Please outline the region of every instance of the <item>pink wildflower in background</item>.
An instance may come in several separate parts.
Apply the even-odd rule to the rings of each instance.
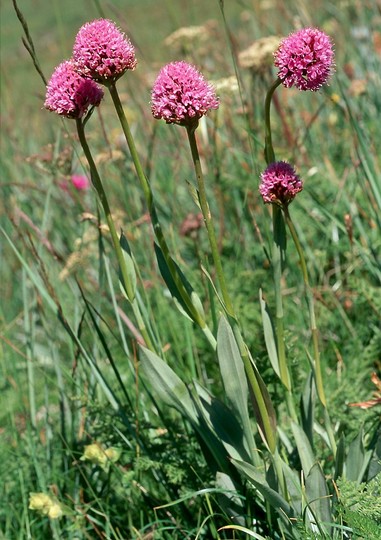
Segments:
[[[159,119],[163,119],[168,123],[174,123],[182,125],[190,125],[194,124],[211,109],[217,109],[219,105],[214,89],[204,78],[200,72],[193,66],[183,61],[169,63],[162,68],[153,86],[151,101],[151,107],[154,118]]]
[[[89,188],[90,184],[88,177],[85,175],[74,174],[71,176],[71,180],[72,184],[76,190],[81,191],[87,190]]]
[[[48,83],[45,102],[44,104],[45,108],[58,114],[70,118],[81,118],[87,111],[90,106],[98,106],[103,98],[103,91],[94,81],[84,78],[77,73],[71,61],[64,61],[54,71]]]
[[[323,32],[315,28],[306,28],[292,34],[283,40],[274,55],[275,59],[275,66],[279,68],[278,75],[284,86],[288,88],[294,85],[300,90],[308,90],[315,91],[320,89],[328,80],[333,70],[334,64],[334,55],[333,46],[330,38]]]
[[[301,191],[303,188],[302,182],[292,166],[286,162],[282,161],[271,163],[261,175],[261,183],[259,189],[261,195],[265,203],[275,203],[282,206],[287,205],[293,200],[297,193]]]
[[[91,22],[84,24],[77,33],[73,50],[73,58],[80,73],[97,81],[105,84],[109,81],[114,82],[125,73],[126,70],[131,70],[135,68],[137,63],[135,56],[135,49],[129,40],[112,21],[105,19],[98,19]]]

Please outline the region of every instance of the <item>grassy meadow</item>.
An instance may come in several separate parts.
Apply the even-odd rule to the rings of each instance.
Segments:
[[[101,16],[115,21],[135,44],[138,66],[118,80],[118,89],[140,159],[153,191],[156,208],[171,257],[197,293],[211,338],[184,312],[159,249],[154,250],[155,232],[130,154],[108,92],[86,125],[87,138],[108,197],[116,230],[125,237],[124,252],[136,291],[132,303],[121,285],[110,231],[94,189],[75,190],[70,177],[90,173],[73,122],[44,110],[45,86],[21,40],[26,35],[10,0],[1,5],[0,320],[0,540],[187,539],[374,539],[381,538],[381,211],[381,3],[377,0],[289,0],[98,0],[68,1],[17,0],[28,27],[42,72],[48,80],[55,66],[71,55],[75,35],[82,24]],[[287,231],[287,257],[279,280],[284,312],[284,343],[293,386],[288,395],[278,373],[272,322],[278,298],[273,276],[274,256],[271,205],[264,205],[257,188],[264,168],[264,99],[277,73],[269,61],[258,68],[243,67],[239,53],[266,36],[284,36],[304,26],[320,27],[335,43],[335,71],[328,86],[315,93],[279,87],[271,109],[274,148],[279,159],[295,164],[305,186],[289,207],[305,258],[316,316],[326,406],[315,386],[310,323],[299,254]],[[227,319],[200,207],[185,128],[153,119],[150,108],[150,90],[162,65],[182,59],[195,65],[216,88],[221,106],[201,120],[197,134],[210,211],[214,218],[218,249],[236,316]],[[231,367],[238,354],[235,318],[271,402],[278,428],[277,451],[270,451],[251,391],[246,393],[246,377]],[[59,515],[29,508],[32,494],[48,494]],[[203,27],[194,33],[166,39],[181,27]],[[283,491],[277,467],[281,465],[287,486]],[[257,454],[249,453],[250,429]]]

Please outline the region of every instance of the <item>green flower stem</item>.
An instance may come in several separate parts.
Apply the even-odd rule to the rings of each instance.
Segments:
[[[153,205],[153,201],[152,190],[143,170],[131,131],[126,117],[124,111],[115,83],[111,83],[108,87],[111,96],[120,122],[123,130],[136,171],[138,177],[150,212]]]
[[[292,395],[292,378],[287,363],[284,339],[284,322],[283,301],[281,289],[282,261],[282,245],[286,240],[281,238],[284,233],[283,218],[281,209],[278,205],[272,204],[273,232],[274,238],[272,252],[272,263],[274,282],[276,309],[275,327],[280,377],[282,383],[286,389],[286,400],[289,412],[293,419],[296,420],[297,416]],[[271,121],[270,111],[271,107],[271,102],[274,92],[281,83],[281,81],[278,77],[267,92],[265,100],[265,157],[267,165],[276,161],[272,142]]]
[[[318,343],[316,320],[314,308],[314,301],[312,291],[310,286],[306,262],[303,250],[298,237],[297,232],[293,223],[287,207],[285,207],[284,210],[285,220],[289,229],[299,256],[302,274],[306,292],[309,312],[310,324],[312,336],[315,367],[315,372],[317,391],[320,400],[323,406],[326,407],[326,401],[321,371],[320,357]]]
[[[207,231],[213,259],[218,280],[221,290],[223,300],[226,308],[227,314],[231,317],[235,318],[234,310],[227,287],[220,256],[214,227],[212,217],[208,203],[207,198],[204,179],[202,171],[198,149],[195,134],[195,126],[187,126],[187,132],[193,161],[197,180],[200,205]]]
[[[128,271],[120,243],[104,188],[89,147],[87,141],[85,134],[84,125],[81,119],[77,119],[76,122],[79,139],[90,168],[92,183],[96,190],[101,203],[104,210],[108,226],[110,231],[113,244],[122,276],[123,285],[128,299],[132,307],[138,326],[140,332],[148,348],[153,351],[155,350],[137,303],[132,285],[128,276]]]
[[[266,94],[265,103],[265,155],[266,163],[269,164],[275,161],[275,156],[273,147],[272,142],[271,123],[270,114],[271,103],[272,97],[277,87],[281,84],[281,79],[277,78],[272,85]]]
[[[226,311],[232,323],[233,331],[239,347],[241,357],[243,361],[246,374],[256,400],[260,417],[262,421],[265,438],[272,454],[276,448],[276,437],[272,428],[267,408],[259,381],[259,373],[257,377],[246,345],[243,340],[235,314],[232,302],[227,287],[217,243],[212,217],[208,203],[205,186],[195,134],[195,126],[188,126],[187,132],[197,179],[200,206],[202,211],[209,239],[213,259]]]
[[[316,386],[319,399],[324,408],[325,424],[330,441],[332,450],[335,456],[336,454],[336,444],[331,423],[329,417],[323,382],[318,341],[318,333],[315,314],[313,294],[309,282],[308,272],[303,250],[296,230],[287,207],[283,208],[286,223],[289,229],[295,245],[299,258],[306,294],[308,306],[313,347],[314,370]]]
[[[274,239],[272,253],[272,263],[274,282],[276,309],[276,333],[278,358],[280,374],[280,378],[287,391],[291,393],[292,387],[291,379],[287,364],[284,339],[284,321],[283,302],[281,288],[282,262],[282,240],[281,236],[284,232],[280,222],[283,220],[282,212],[279,206],[275,204],[272,205],[273,219],[273,231]]]
[[[275,453],[277,444],[276,439],[276,430],[273,429],[268,411],[260,383],[260,376],[255,366],[254,366],[247,347],[243,340],[237,321],[234,319],[230,321],[233,323],[232,327],[239,349],[249,383],[255,398],[258,409],[259,415],[261,419],[265,438],[270,451],[273,455]]]
[[[140,182],[146,201],[155,235],[164,257],[169,270],[179,292],[193,319],[201,328],[212,347],[216,350],[216,340],[203,318],[194,305],[180,277],[177,269],[172,258],[164,235],[158,217],[150,184],[144,173],[131,131],[121,102],[114,82],[108,86],[108,88],[111,96],[128,145],[138,178]]]

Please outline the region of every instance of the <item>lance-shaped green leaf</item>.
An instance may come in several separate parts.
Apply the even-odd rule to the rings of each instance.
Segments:
[[[281,464],[284,477],[286,484],[287,490],[290,500],[291,505],[293,508],[296,515],[300,515],[302,510],[302,506],[303,494],[302,487],[300,483],[299,473],[291,468],[288,464],[283,461],[282,460]]]
[[[232,462],[239,471],[245,475],[248,479],[262,495],[267,502],[276,510],[277,510],[281,518],[289,525],[289,519],[295,517],[294,510],[284,498],[276,491],[269,486],[265,478],[265,475],[261,473],[253,466],[247,463],[233,459]]]
[[[140,347],[140,360],[142,372],[155,390],[161,400],[166,404],[177,409],[177,410],[191,421],[193,425],[198,426],[199,424],[195,407],[187,387],[172,369],[168,365],[168,364],[157,355],[144,347]]]
[[[368,482],[376,476],[381,473],[381,434],[380,432],[374,442],[373,449],[369,465],[367,476],[367,480]]]
[[[50,295],[45,286],[38,272],[33,270],[32,268],[22,256],[11,239],[2,227],[0,229],[7,240],[10,246],[16,255],[21,264],[25,270],[28,276],[31,280],[33,284],[36,288],[49,307],[54,311],[56,310],[56,304],[54,300]]]
[[[137,280],[134,262],[128,242],[123,232],[122,231],[120,238],[120,244],[122,251],[126,269],[127,277],[128,277],[130,293],[124,288],[123,280],[120,269],[119,272],[119,280],[122,286],[123,292],[127,295],[127,299],[131,302],[134,300],[136,292]]]
[[[345,476],[347,480],[355,481],[359,484],[362,480],[371,457],[371,452],[366,452],[364,448],[363,441],[363,428],[361,428],[357,437],[353,440],[349,446],[347,458],[345,462]]]
[[[249,386],[249,392],[252,404],[255,414],[260,433],[264,442],[268,445],[271,452],[275,452],[277,427],[276,415],[269,392],[269,391],[249,353],[249,358],[252,366],[256,382],[260,392],[260,396],[257,397],[252,386]],[[263,400],[264,409],[260,407],[259,398]],[[266,420],[268,422],[266,431],[265,424]],[[270,442],[270,435],[272,440]]]
[[[199,209],[201,212],[201,207],[199,199],[199,192],[196,186],[189,181],[187,179],[187,184],[191,197],[196,205]]]
[[[313,435],[314,417],[314,413],[316,398],[316,391],[314,377],[312,371],[307,378],[302,395],[300,400],[301,422],[304,431],[310,443],[311,447],[313,447]]]
[[[321,464],[315,463],[311,469],[305,481],[307,504],[313,515],[316,521],[313,528],[316,530],[315,524],[323,532],[330,535],[330,524],[333,520],[331,512],[331,501],[325,477],[320,465]]]
[[[247,449],[244,444],[244,439],[242,427],[233,412],[223,403],[208,392],[208,391],[195,381],[194,383],[196,392],[193,396],[200,413],[205,422],[208,427],[222,444],[225,449],[225,456],[229,456],[241,460],[249,460],[250,456]]]
[[[335,465],[334,480],[336,481],[337,479],[343,475],[345,456],[345,436],[343,432],[337,446],[336,458],[335,459]]]
[[[170,266],[166,259],[160,246],[155,243],[154,246],[160,272],[170,292],[181,312],[187,316],[193,321],[203,328],[205,325],[205,316],[201,301],[189,282],[173,259],[170,259]]]
[[[275,452],[276,442],[276,418],[275,413],[268,390],[260,375],[255,363],[252,358],[249,350],[244,341],[239,327],[237,321],[230,316],[229,321],[241,359],[243,363],[248,383],[250,397],[255,413],[258,429],[264,441],[268,446],[271,452]],[[252,457],[253,461],[258,463],[255,453]]]
[[[266,304],[262,296],[262,290],[259,295],[261,309],[263,329],[266,347],[270,362],[274,370],[278,377],[280,377],[280,372],[278,356],[275,337],[273,327],[270,316],[267,309]]]
[[[252,458],[257,451],[254,440],[253,433],[248,411],[248,385],[245,370],[238,346],[232,329],[225,317],[221,316],[217,336],[217,352],[221,373],[226,395],[242,425],[244,432],[247,447]]]
[[[205,444],[210,453],[206,456],[211,467],[228,472],[231,466],[227,458],[229,454],[221,439],[221,433],[214,429],[213,424],[209,417],[209,413],[206,406],[202,406],[202,401],[206,404],[207,401],[212,402],[212,399],[202,387],[196,388],[204,397],[203,401],[197,395],[192,396],[186,386],[172,369],[159,357],[148,349],[141,347],[140,354],[141,370],[144,375],[156,392],[160,400],[169,406],[174,408],[184,417],[189,420]],[[212,415],[217,425],[216,416],[220,416],[219,422],[222,431],[223,421],[223,417],[226,421],[226,414],[217,413],[215,409],[219,408],[214,404]],[[211,455],[213,460],[209,462]],[[234,442],[231,447],[234,449]]]
[[[217,499],[223,510],[232,518],[230,519],[236,523],[243,525],[245,524],[245,520],[244,513],[245,515],[244,497],[237,492],[237,489],[232,479],[229,475],[218,471],[216,474],[216,478],[215,482],[216,488],[223,490],[223,493],[217,495]]]
[[[315,462],[316,461],[308,438],[303,430],[298,424],[292,423],[291,427],[293,432],[299,456],[302,466],[305,477],[307,477]]]

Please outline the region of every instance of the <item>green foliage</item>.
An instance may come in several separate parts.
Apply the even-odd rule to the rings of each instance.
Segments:
[[[379,474],[367,483],[363,482],[359,484],[358,482],[341,479],[338,482],[338,488],[339,492],[338,505],[339,511],[346,525],[351,528],[354,538],[363,539],[376,540],[380,537],[381,531],[381,474]]]
[[[21,28],[10,3],[3,10],[2,144],[0,215],[1,222],[0,389],[0,538],[149,540],[251,538],[278,540],[352,539],[377,540],[381,535],[379,406],[365,410],[347,405],[372,398],[371,373],[380,369],[381,303],[379,154],[374,141],[380,140],[380,63],[377,7],[366,1],[366,9],[353,2],[277,2],[270,15],[267,6],[238,2],[121,1],[89,3],[85,14],[81,3],[70,1],[51,9],[38,0],[32,5],[19,0],[44,75],[70,53],[74,33],[85,20],[106,15],[130,33],[139,53],[139,68],[118,82],[122,99],[153,194],[170,257],[158,246],[132,163],[108,96],[86,125],[88,137],[111,207],[132,292],[129,300],[120,284],[117,260],[102,210],[93,192],[75,192],[69,176],[88,171],[71,121],[61,121],[41,109],[45,88],[20,42]],[[315,387],[309,318],[298,254],[290,238],[280,282],[284,314],[284,339],[292,392],[282,384],[277,343],[271,219],[257,192],[259,173],[263,168],[263,98],[276,73],[268,67],[257,75],[230,60],[256,37],[290,32],[295,24],[320,26],[335,37],[337,68],[329,89],[312,95],[281,88],[272,112],[277,156],[297,163],[306,186],[289,208],[306,260],[315,307],[327,411],[320,404]],[[155,123],[149,115],[150,82],[159,65],[178,56],[197,64],[211,80],[238,74],[241,91],[220,88],[220,111],[207,117],[198,130],[209,205],[215,221],[218,248],[235,312],[228,317],[224,303],[216,294],[219,288],[202,218],[191,231],[183,223],[200,211],[184,128]],[[180,26],[201,25],[209,40],[161,47],[160,41]],[[28,508],[30,493],[41,493],[62,505],[64,516],[55,520]],[[328,412],[337,446],[336,457],[327,430]],[[95,459],[83,459],[88,445],[94,445]],[[277,451],[269,451],[268,432],[276,438]],[[105,458],[106,449],[118,449],[115,459]]]

